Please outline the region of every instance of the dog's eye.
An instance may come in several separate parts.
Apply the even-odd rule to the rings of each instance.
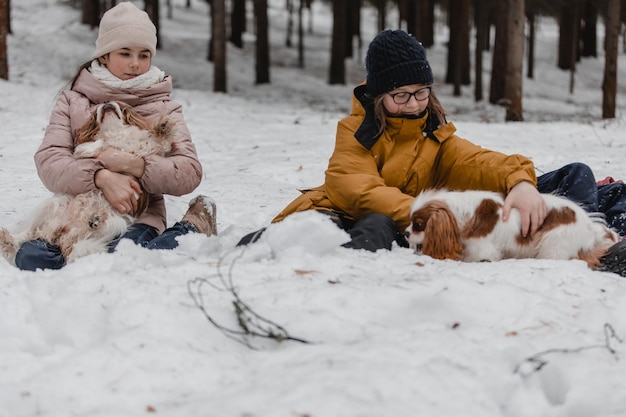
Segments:
[[[421,222],[414,222],[412,228],[414,232],[421,232],[425,230],[425,224]]]

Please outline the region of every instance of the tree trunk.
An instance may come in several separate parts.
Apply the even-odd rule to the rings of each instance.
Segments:
[[[7,34],[12,34],[11,19],[11,0],[5,0],[6,5],[7,27]]]
[[[0,78],[5,80],[9,79],[8,59],[7,36],[8,35],[9,17],[7,3],[8,0],[0,0]]]
[[[581,56],[586,57],[597,57],[597,36],[596,32],[597,28],[598,8],[595,0],[585,0],[582,12],[582,25],[580,38],[582,42]]]
[[[506,85],[506,97],[509,103],[506,113],[506,121],[523,121],[522,94],[522,89],[524,50],[524,29],[525,23],[524,0],[508,0],[509,8],[507,28],[508,26],[508,39]]]
[[[162,46],[162,41],[160,33],[160,8],[158,0],[145,0],[145,10],[156,28],[157,39],[157,43],[156,48],[161,50]]]
[[[489,102],[493,104],[498,104],[505,96],[506,75],[507,67],[507,54],[508,2],[503,0],[497,2],[495,13],[497,18],[495,18],[496,24],[495,39],[492,57],[492,65]]]
[[[574,64],[578,58],[578,41],[580,21],[579,17],[578,8],[579,0],[572,0],[563,5],[561,9],[559,27],[559,39],[558,68],[566,70],[573,70]]]
[[[212,7],[213,11],[212,30],[214,81],[213,92],[227,92],[226,56],[226,19],[225,0],[212,0]]]
[[[469,40],[469,18],[470,0],[450,0],[449,23],[449,29],[450,36],[448,48],[448,60],[446,82],[454,84],[454,96],[461,96],[461,84],[466,85],[470,84]]]
[[[292,41],[291,39],[293,34],[294,20],[294,9],[293,0],[286,0],[287,20],[287,27],[285,41],[285,46],[289,48],[292,46]]]
[[[616,105],[617,77],[617,54],[619,41],[620,25],[620,0],[608,0],[607,8],[605,44],[605,65],[603,82],[602,87],[603,93],[602,118],[614,118]]]
[[[482,52],[484,51],[485,39],[487,35],[488,28],[487,7],[483,1],[474,1],[474,21],[476,29],[475,38],[475,82],[474,97],[475,101],[483,101],[483,88],[482,75],[483,67]]]
[[[407,32],[411,34],[418,39],[416,30],[418,17],[416,10],[419,2],[412,1],[408,1],[404,0],[401,4],[403,9],[402,11],[404,19],[405,19],[406,23]]]
[[[82,10],[81,23],[89,25],[92,29],[99,25],[100,13],[100,2],[97,0],[82,0]]]
[[[231,25],[230,42],[235,46],[239,48],[243,48],[243,34],[246,29],[246,0],[233,0],[232,4],[231,19]]]
[[[298,68],[305,68],[304,39],[304,28],[303,15],[305,7],[305,0],[300,0],[299,4],[298,13]]]
[[[270,65],[269,52],[269,39],[268,16],[267,9],[268,5],[267,0],[254,0],[254,11],[256,18],[256,84],[266,84],[270,83],[270,76],[269,69]]]
[[[346,57],[355,57],[354,48],[354,40],[356,37],[357,43],[357,53],[360,58],[361,51],[361,45],[360,24],[361,0],[349,0],[348,3],[347,17],[346,44]]]
[[[428,48],[434,45],[434,0],[409,0],[409,12],[414,16],[410,20],[413,24],[409,24],[409,19],[407,19],[407,29],[417,40],[421,42],[424,47]]]
[[[529,28],[528,44],[527,67],[527,76],[530,80],[534,78],[534,62],[535,40],[535,16],[534,11],[529,7],[527,13],[527,17]]]
[[[212,4],[212,0],[207,0],[207,3],[209,7],[209,34],[210,34],[209,38],[207,54],[207,59],[209,62],[213,62],[213,32],[212,34],[213,23],[212,23],[215,19],[214,13],[214,9]]]
[[[331,56],[329,76],[329,84],[345,84],[345,62],[347,43],[345,25],[348,19],[348,0],[335,0],[333,3],[333,22],[331,48]]]

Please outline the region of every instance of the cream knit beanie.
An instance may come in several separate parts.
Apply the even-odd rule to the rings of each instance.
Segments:
[[[153,58],[156,54],[156,45],[157,41],[156,32],[156,28],[145,11],[140,10],[130,2],[124,1],[105,12],[101,19],[99,26],[99,33],[96,42],[96,49],[92,57],[97,58],[117,49],[137,46],[149,49]]]

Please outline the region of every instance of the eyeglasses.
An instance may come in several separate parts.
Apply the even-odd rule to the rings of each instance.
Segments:
[[[426,87],[418,90],[412,93],[406,92],[402,92],[391,94],[389,94],[392,98],[395,104],[401,105],[409,102],[412,96],[418,101],[423,101],[429,98],[431,93],[431,87]]]

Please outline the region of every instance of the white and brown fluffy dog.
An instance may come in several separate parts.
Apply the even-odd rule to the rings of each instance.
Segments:
[[[121,214],[110,206],[100,190],[75,195],[57,194],[43,202],[20,232],[12,234],[4,228],[0,228],[0,251],[9,261],[14,263],[16,252],[25,241],[36,239],[42,239],[60,248],[66,262],[71,262],[80,257],[93,253],[106,251],[108,243],[125,232],[130,224],[147,208],[149,196],[146,192],[138,195],[139,209],[134,215]],[[74,151],[74,158],[90,158],[96,156],[104,147],[111,147],[141,157],[154,154],[165,156],[171,152],[174,146],[172,123],[165,118],[153,123],[134,112],[130,106],[120,102],[107,102],[98,105],[88,121],[77,133],[77,145]]]
[[[592,269],[599,265],[599,260],[609,247],[618,241],[618,235],[607,226],[603,219],[591,216],[575,203],[564,198],[548,194],[541,194],[547,203],[548,212],[543,224],[534,236],[522,237],[521,232],[521,218],[518,210],[512,209],[507,222],[502,221],[503,196],[498,193],[483,191],[467,191],[429,190],[418,195],[412,205],[410,217],[411,222],[406,231],[410,247],[436,259],[450,259],[469,262],[484,261],[495,261],[508,258],[578,259],[585,260]]]

